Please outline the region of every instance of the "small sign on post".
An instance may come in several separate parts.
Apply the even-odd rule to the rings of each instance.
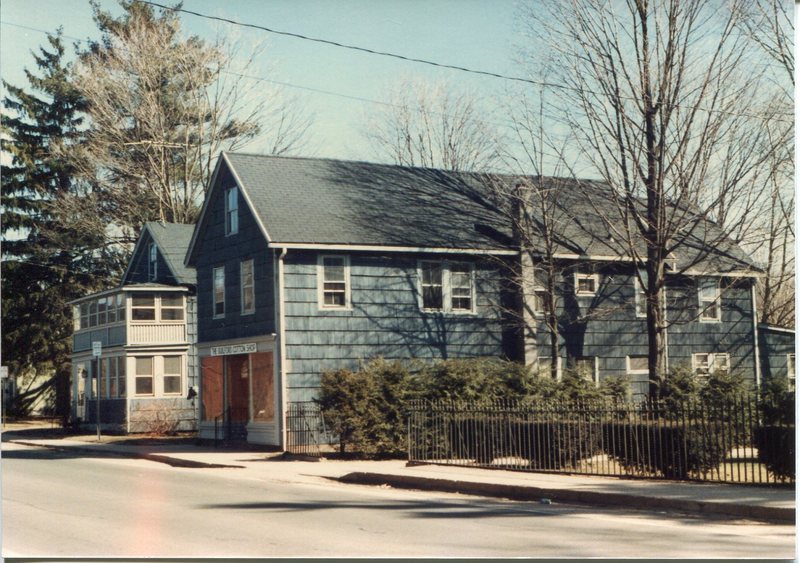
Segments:
[[[98,442],[101,441],[100,420],[100,379],[102,370],[100,358],[102,354],[102,341],[92,341],[92,356],[98,359],[96,363],[97,369],[95,375],[94,373],[95,383],[96,415],[96,420],[97,438]]]

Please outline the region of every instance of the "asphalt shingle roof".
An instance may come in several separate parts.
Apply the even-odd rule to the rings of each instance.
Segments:
[[[191,240],[194,229],[194,224],[187,224],[148,222],[146,225],[169,267],[178,282],[182,284],[196,284],[196,273],[195,269],[184,265],[184,259]]]
[[[333,244],[489,249],[512,248],[512,227],[502,206],[507,205],[497,193],[521,182],[522,176],[481,174],[360,162],[236,153],[225,153],[228,160],[272,241],[282,243]],[[620,214],[612,192],[606,185],[598,181],[528,177],[529,181],[545,187],[560,219],[558,229],[559,253],[584,256],[627,256],[629,248],[619,224]],[[755,268],[755,263],[736,244],[722,236],[719,227],[703,220],[693,231],[686,245],[673,252],[679,268],[721,272]],[[637,249],[644,250],[643,241],[636,241]],[[714,248],[709,252],[708,241],[714,241]]]

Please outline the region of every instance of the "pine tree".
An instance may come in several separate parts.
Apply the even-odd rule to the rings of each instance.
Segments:
[[[1,190],[3,217],[1,232],[3,237],[2,270],[2,361],[16,378],[19,391],[15,409],[23,415],[41,397],[56,413],[65,415],[69,412],[70,346],[72,315],[67,302],[111,282],[107,273],[120,267],[113,252],[104,250],[104,241],[83,231],[80,222],[66,223],[57,211],[60,198],[77,193],[73,167],[52,150],[55,144],[75,143],[79,140],[84,100],[69,81],[69,66],[64,60],[64,46],[60,30],[55,35],[48,35],[48,44],[33,54],[39,74],[25,70],[30,86],[29,91],[4,83],[8,93],[4,101],[3,152],[11,156],[11,164],[3,169]],[[43,375],[47,375],[47,382],[41,385]]]

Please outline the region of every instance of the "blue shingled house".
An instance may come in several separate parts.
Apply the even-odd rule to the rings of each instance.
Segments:
[[[209,439],[220,422],[239,427],[253,443],[285,445],[283,418],[289,402],[308,401],[316,395],[322,371],[357,366],[360,361],[378,356],[391,359],[502,356],[534,364],[548,361],[549,350],[537,285],[536,249],[524,249],[534,260],[523,260],[519,239],[482,175],[334,160],[222,153],[186,254],[186,266],[197,270],[197,348],[200,365],[200,435]],[[559,253],[559,362],[583,369],[595,382],[610,375],[627,375],[637,392],[647,393],[647,341],[641,295],[625,246],[612,238],[602,202],[609,192],[600,183],[586,183],[598,199],[587,206],[585,191],[567,190],[558,193],[559,202],[575,219],[564,231]],[[760,382],[754,284],[760,271],[736,245],[724,242],[709,252],[702,246],[715,227],[708,224],[697,231],[697,245],[676,250],[668,284],[668,353],[670,365],[686,362],[701,376],[719,369],[735,369]],[[530,292],[510,281],[510,272],[521,270],[523,279],[533,280]],[[511,185],[521,179],[508,176],[499,179]]]
[[[196,384],[198,367],[196,358],[195,273],[183,263],[194,225],[146,223],[143,227],[120,285],[115,288],[86,296],[72,302],[74,314],[74,326],[72,360],[72,416],[92,425],[97,421],[98,405],[101,426],[106,429],[136,432],[179,430],[195,430],[197,422],[197,402],[187,398]],[[100,358],[93,355],[93,341],[102,345]]]

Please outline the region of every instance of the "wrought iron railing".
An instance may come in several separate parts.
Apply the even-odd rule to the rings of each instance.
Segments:
[[[408,454],[411,462],[484,467],[530,471],[743,483],[765,483],[794,482],[794,424],[793,411],[770,417],[754,399],[748,397],[725,401],[670,403],[652,400],[633,402],[535,402],[519,403],[508,401],[470,403],[421,401],[412,404],[408,421]]]
[[[295,454],[316,457],[321,457],[324,448],[331,445],[331,437],[326,427],[323,415],[318,404],[312,401],[306,402],[291,402],[287,404],[286,420],[287,438],[286,451]]]

